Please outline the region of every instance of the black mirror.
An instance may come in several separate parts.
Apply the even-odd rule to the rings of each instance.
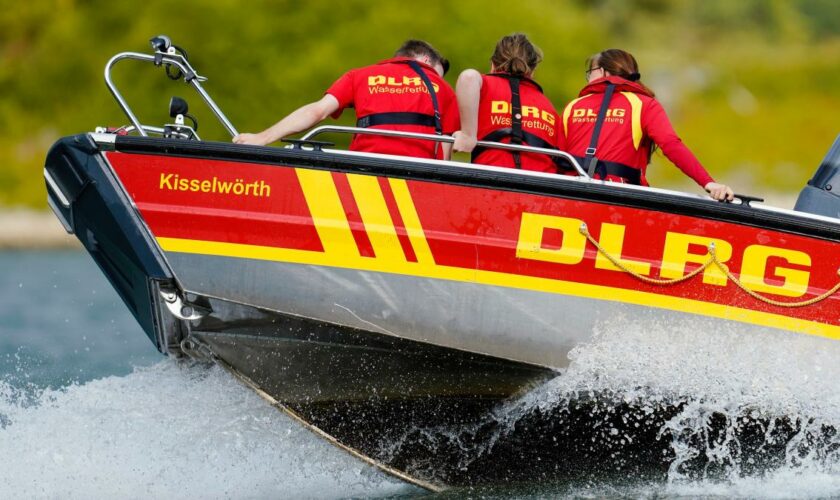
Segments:
[[[171,40],[168,36],[164,35],[159,35],[150,39],[150,43],[153,50],[161,52],[165,52],[172,46]]]
[[[173,96],[170,101],[169,106],[169,116],[173,118],[180,114],[182,115],[186,115],[188,111],[188,103],[183,99],[177,96]]]

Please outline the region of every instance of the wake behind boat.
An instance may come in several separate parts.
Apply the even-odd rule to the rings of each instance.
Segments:
[[[731,205],[684,193],[595,181],[565,152],[497,143],[481,145],[560,156],[579,172],[579,178],[452,162],[338,150],[313,138],[324,133],[370,133],[452,142],[450,137],[346,127],[319,127],[285,149],[203,141],[185,121],[186,103],[173,99],[173,123],[158,128],[141,123],[110,80],[111,67],[130,58],[164,66],[195,88],[232,136],[237,132],[200,84],[203,79],[165,37],[153,39],[154,54],[121,53],[106,66],[106,83],[132,124],[60,139],[49,152],[44,170],[50,205],[69,233],[76,234],[160,352],[217,360],[256,390],[344,448],[401,477],[432,489],[474,480],[417,472],[402,458],[382,453],[378,438],[396,429],[475,422],[496,406],[559,374],[568,364],[568,351],[591,340],[597,324],[620,317],[653,324],[694,321],[710,329],[737,325],[746,344],[761,342],[766,335],[799,335],[813,339],[814,347],[840,340],[840,197],[831,188],[840,184],[840,146],[834,145],[792,211],[765,206],[744,195]]]

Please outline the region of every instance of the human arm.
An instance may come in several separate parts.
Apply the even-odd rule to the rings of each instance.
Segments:
[[[652,99],[646,105],[642,112],[642,127],[644,131],[662,151],[669,160],[711,195],[715,199],[719,201],[727,200],[731,201],[734,197],[732,189],[726,185],[715,182],[710,175],[695,156],[676,134],[662,106],[656,100]]]
[[[470,152],[474,149],[477,141],[477,134],[478,112],[482,80],[481,74],[473,69],[467,69],[460,74],[456,84],[456,93],[461,120],[460,119],[461,129],[452,134],[455,139],[453,147],[454,151]]]
[[[305,130],[319,123],[338,110],[339,102],[334,96],[328,93],[320,100],[302,106],[266,130],[256,134],[242,133],[233,138],[233,142],[239,144],[264,145],[269,144],[288,136]]]

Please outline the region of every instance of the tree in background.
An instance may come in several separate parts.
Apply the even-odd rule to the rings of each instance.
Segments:
[[[546,53],[537,77],[559,109],[582,87],[585,57],[610,46],[628,49],[639,58],[646,82],[656,91],[683,136],[704,163],[721,179],[755,193],[767,189],[797,191],[804,185],[838,131],[832,111],[840,108],[840,96],[835,83],[840,72],[840,40],[830,23],[840,15],[840,3],[827,0],[681,0],[572,0],[566,1],[522,0],[513,15],[510,3],[428,1],[414,9],[397,2],[363,0],[295,2],[286,1],[214,2],[148,0],[142,3],[58,0],[20,3],[0,11],[0,124],[4,133],[0,141],[0,205],[45,206],[41,171],[47,149],[58,137],[91,130],[98,125],[121,125],[127,123],[102,82],[102,69],[112,54],[127,50],[148,52],[148,38],[163,32],[186,49],[199,72],[210,79],[206,86],[239,130],[256,130],[320,95],[344,70],[389,57],[391,48],[410,36],[429,40],[452,61],[452,76],[467,67],[486,67],[495,40],[513,31],[525,31]],[[204,139],[229,140],[208,113],[201,114],[202,103],[181,82],[171,83],[151,67],[125,61],[116,68],[115,79],[143,123],[158,124],[168,121],[166,105],[173,94],[188,98],[199,115]],[[680,186],[678,174],[656,155],[649,172],[655,186]]]

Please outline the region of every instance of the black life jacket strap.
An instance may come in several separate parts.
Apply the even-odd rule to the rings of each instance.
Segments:
[[[510,135],[512,144],[522,144],[523,140],[522,119],[522,115],[520,89],[520,82],[519,78],[510,78],[508,81],[510,86],[511,94],[511,133]],[[521,156],[519,152],[513,150],[512,155],[516,169],[521,169]]]
[[[524,144],[529,146],[557,150],[556,146],[533,134],[523,130],[522,133],[522,142],[519,144]],[[494,131],[481,138],[480,141],[486,141],[499,142],[505,138],[512,138],[512,128],[502,128]],[[483,146],[478,146],[472,150],[471,162],[475,162],[479,155],[480,155],[488,149],[493,149]]]
[[[594,178],[606,179],[608,175],[616,176],[622,178],[630,184],[641,185],[641,170],[620,163],[601,160],[596,160],[596,164],[594,172],[589,174]],[[587,160],[577,156],[573,157],[581,164]]]
[[[529,146],[550,149],[557,149],[556,146],[548,142],[536,135],[523,130],[522,133],[522,142],[519,144],[524,144]],[[499,142],[502,138],[512,137],[512,128],[502,128],[491,132],[479,140],[486,141]],[[486,148],[478,145],[473,151],[481,149],[482,153]]]
[[[412,59],[405,62],[412,68],[412,69],[420,77],[427,89],[431,98],[434,112],[434,124],[435,132],[438,136],[443,134],[442,127],[440,109],[436,93],[433,85],[428,76],[417,61]],[[439,143],[435,142],[434,145],[434,157],[437,159]]]
[[[421,113],[409,112],[388,112],[386,113],[376,113],[359,118],[356,123],[357,128],[366,128],[381,125],[415,125],[435,127],[435,120],[434,116]]]
[[[607,83],[607,88],[598,114],[596,120],[589,146],[585,153],[584,164],[590,177],[594,175],[598,160],[595,156],[598,141],[611,99],[615,89],[614,83]]]
[[[433,85],[428,76],[417,61],[413,60],[405,61],[418,75],[420,77],[427,89],[431,98],[434,111],[434,124],[435,132],[438,136],[443,134],[442,127],[440,109],[436,93]]]

